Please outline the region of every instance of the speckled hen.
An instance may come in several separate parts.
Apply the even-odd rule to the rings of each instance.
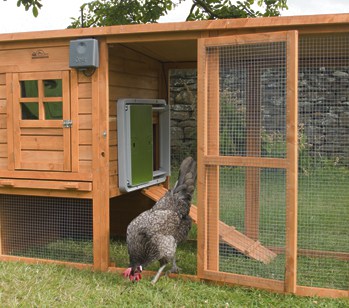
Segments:
[[[177,182],[174,188],[166,193],[151,209],[142,213],[131,222],[127,229],[127,244],[130,262],[129,268],[124,272],[124,276],[133,281],[137,281],[141,279],[141,273],[144,267],[155,261],[160,261],[160,267],[152,282],[155,285],[165,267],[168,263],[172,262],[172,267],[171,272],[178,272],[179,269],[176,264],[175,255],[178,244],[186,239],[192,224],[189,214],[190,210],[191,201],[196,185],[196,163],[191,157],[187,157],[181,164]]]

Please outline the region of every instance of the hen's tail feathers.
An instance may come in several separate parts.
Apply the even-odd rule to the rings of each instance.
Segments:
[[[172,191],[172,193],[180,199],[184,200],[190,203],[195,189],[196,184],[197,170],[197,165],[195,161],[192,157],[188,157],[182,161],[180,168],[178,179],[176,184]]]

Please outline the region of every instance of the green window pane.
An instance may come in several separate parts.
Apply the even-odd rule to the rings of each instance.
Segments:
[[[63,113],[62,102],[44,102],[45,115],[45,119],[48,120],[58,120],[63,119]]]
[[[38,97],[38,81],[36,80],[22,80],[21,82],[20,80],[21,96],[23,98],[34,97]]]
[[[62,97],[62,80],[60,79],[51,79],[49,80],[43,80],[44,88],[44,97]]]
[[[39,118],[39,114],[38,103],[36,102],[28,102],[26,103],[21,103],[21,116],[23,120],[38,120]]]

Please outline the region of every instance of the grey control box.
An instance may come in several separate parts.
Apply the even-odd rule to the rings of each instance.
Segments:
[[[99,57],[98,40],[90,38],[85,39],[81,39],[75,40],[70,41],[70,54],[69,67],[79,69],[90,68],[97,68],[99,65]]]

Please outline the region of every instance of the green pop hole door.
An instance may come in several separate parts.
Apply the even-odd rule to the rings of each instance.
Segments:
[[[134,185],[145,183],[153,179],[153,141],[152,118],[152,105],[132,105],[130,108],[131,148],[131,176],[132,174],[131,184]]]

